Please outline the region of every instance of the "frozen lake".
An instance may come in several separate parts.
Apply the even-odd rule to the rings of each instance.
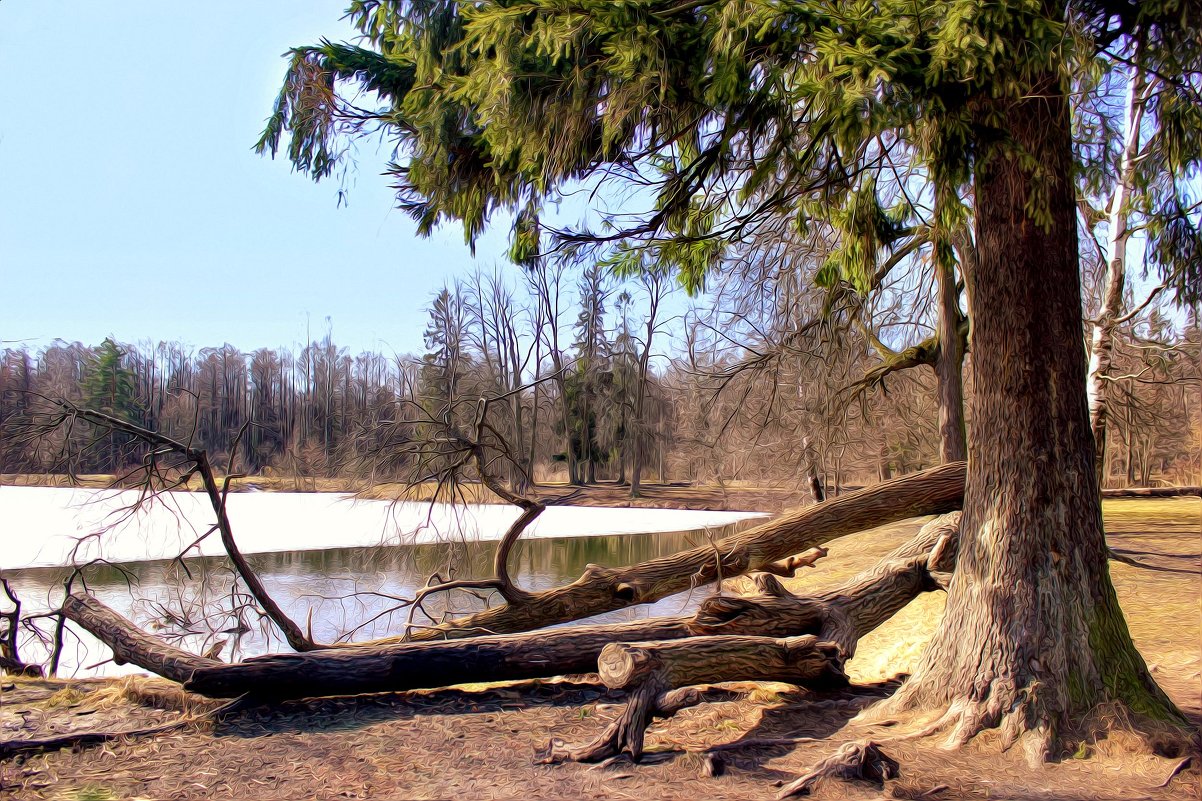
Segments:
[[[69,566],[102,557],[115,565],[93,565],[85,575],[89,591],[148,630],[199,653],[221,640],[221,658],[229,660],[286,648],[275,630],[246,605],[245,591],[224,558],[216,533],[182,561],[174,558],[212,525],[215,519],[204,495],[180,492],[133,515],[124,512],[137,493],[61,488],[0,487],[0,569],[31,611],[56,607]],[[432,576],[481,577],[490,575],[494,544],[518,513],[511,507],[482,505],[463,507],[357,500],[348,495],[312,493],[230,493],[228,508],[236,539],[274,599],[319,640],[367,640],[402,632],[409,610],[396,608],[398,599],[410,597]],[[518,543],[509,563],[518,584],[530,590],[546,589],[574,580],[588,563],[618,565],[634,563],[709,542],[767,516],[758,513],[566,507],[549,507]],[[67,641],[60,675],[88,675],[136,672],[137,668],[107,664],[108,651],[85,634]],[[689,611],[705,593],[685,594],[601,617],[612,621]],[[426,604],[432,618],[481,609],[489,600],[458,592]],[[22,652],[30,660],[42,653],[43,646],[27,631]]]
[[[80,564],[98,558],[118,563],[173,559],[216,522],[207,497],[199,493],[171,493],[135,514],[127,511],[138,499],[138,492],[67,488],[16,487],[0,486],[0,570]],[[485,542],[498,540],[520,512],[513,507],[497,505],[452,506],[440,504],[359,500],[348,494],[242,492],[228,495],[227,509],[240,550],[248,554],[306,551],[386,545],[419,545],[451,541]],[[564,538],[691,531],[720,528],[765,516],[760,513],[558,506],[548,508],[523,535],[524,539]],[[188,553],[193,556],[215,556],[223,553],[219,537],[214,534]]]

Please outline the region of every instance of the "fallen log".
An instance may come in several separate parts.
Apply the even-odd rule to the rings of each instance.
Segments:
[[[667,717],[700,701],[700,692],[690,685],[726,681],[733,673],[743,680],[780,681],[811,686],[843,683],[842,658],[837,645],[822,642],[814,635],[782,639],[748,636],[719,636],[697,637],[672,642],[612,643],[604,648],[598,660],[599,675],[608,688],[629,690],[629,701],[620,716],[593,742],[574,749],[554,740],[543,762],[575,761],[596,762],[626,751],[636,761],[641,757],[645,732],[654,717]]]
[[[912,517],[946,513],[961,507],[967,464],[955,462],[899,478],[798,510],[712,544],[631,566],[610,568],[590,564],[580,578],[568,585],[527,595],[519,603],[509,603],[411,633],[409,639],[420,641],[473,636],[481,632],[508,633],[533,630],[598,615],[636,604],[647,603],[702,585],[766,568],[776,562],[841,536]],[[377,646],[402,639],[393,638],[373,642]]]
[[[64,604],[64,614],[102,640],[124,649],[120,658],[183,683],[186,689],[213,697],[233,697],[249,694],[266,700],[407,690],[466,682],[525,679],[594,671],[601,651],[608,643],[676,639],[703,634],[786,636],[821,633],[838,642],[837,631],[847,616],[838,613],[837,604],[845,604],[855,625],[872,625],[870,620],[889,614],[932,585],[921,576],[914,555],[930,552],[946,535],[940,518],[927,524],[910,542],[873,567],[834,590],[808,598],[770,594],[746,599],[708,598],[695,615],[657,618],[620,624],[584,626],[510,635],[486,635],[465,640],[361,646],[258,657],[230,665],[185,655],[195,661],[181,667],[167,659],[182,653],[143,633],[95,599],[73,595]],[[123,644],[132,638],[142,647],[135,650]],[[81,614],[80,610],[105,610],[108,614]]]
[[[778,639],[738,636],[700,636],[682,640],[607,645],[599,656],[598,671],[607,687],[628,690],[631,699],[615,721],[591,742],[575,748],[553,739],[544,761],[600,761],[626,752],[635,762],[641,757],[645,731],[655,717],[667,717],[700,701],[701,693],[689,685],[718,682],[776,680],[819,689],[846,681],[843,664],[854,652],[858,640],[884,622],[924,589],[933,589],[940,584],[928,571],[942,572],[952,562],[960,515],[954,512],[931,521],[911,541],[840,590],[813,599],[790,595],[772,576],[765,576],[760,588],[770,590],[764,597],[738,599],[715,610],[700,610],[697,617],[717,618],[717,627],[734,622],[763,631],[785,629],[800,622],[819,631],[816,635]],[[926,554],[911,555],[926,545]]]
[[[688,625],[693,635],[743,634],[776,637],[814,634],[841,647],[843,660],[851,658],[859,638],[881,625],[921,593],[943,587],[943,579],[954,567],[960,512],[953,512],[931,520],[910,540],[866,570],[834,589],[809,596],[800,596],[789,592],[770,574],[759,574],[754,577],[760,595],[737,597],[712,597],[703,602]]]
[[[110,648],[113,653],[113,661],[118,665],[131,663],[174,681],[184,683],[196,670],[222,664],[190,653],[170,645],[144,632],[127,619],[93,597],[69,592],[64,599],[61,611],[66,618],[78,624]]]

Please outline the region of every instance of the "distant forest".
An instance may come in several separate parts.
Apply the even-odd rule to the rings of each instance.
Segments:
[[[193,350],[176,343],[55,343],[41,350],[8,349],[0,353],[0,473],[119,473],[146,457],[145,447],[80,425],[35,436],[27,422],[50,409],[55,398],[110,413],[207,449],[216,464],[224,466],[240,433],[235,469],[249,473],[416,481],[434,475],[427,447],[441,427],[469,427],[479,397],[500,398],[490,407],[489,424],[505,445],[510,481],[609,482],[703,482],[802,483],[812,466],[831,487],[864,484],[939,463],[935,378],[928,364],[899,370],[881,356],[886,330],[898,353],[925,331],[890,322],[889,307],[911,320],[907,304],[921,303],[921,284],[898,287],[875,315],[875,329],[819,309],[824,299],[782,292],[779,279],[769,284],[746,265],[685,310],[666,276],[652,274],[622,282],[597,265],[575,269],[546,265],[525,273],[477,274],[451,285],[430,301],[422,355],[351,354],[328,334],[302,348],[243,351],[230,344]],[[1196,316],[1177,326],[1154,311],[1126,324],[1117,348],[1106,484],[1113,486],[1196,482],[1202,458],[1202,399],[1199,392],[1199,329]]]

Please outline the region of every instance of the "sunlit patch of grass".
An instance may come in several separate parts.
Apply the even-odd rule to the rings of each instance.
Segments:
[[[1107,530],[1140,528],[1154,530],[1166,526],[1180,526],[1190,528],[1196,533],[1202,530],[1202,498],[1192,497],[1176,498],[1136,498],[1108,499],[1103,501],[1103,516]]]
[[[68,790],[63,793],[58,797],[64,801],[114,801],[120,797],[111,789],[98,785],[85,785],[85,786]]]
[[[72,687],[67,687],[56,692],[41,702],[41,705],[51,709],[68,707],[79,703],[87,697],[87,693]]]
[[[1199,580],[1195,560],[1181,559],[1180,572],[1158,571],[1111,561],[1111,575],[1133,637],[1152,668],[1154,677],[1176,672],[1196,680],[1200,663],[1196,642],[1202,641],[1202,623],[1198,616]],[[1114,547],[1139,549],[1188,555],[1202,552],[1202,498],[1109,499],[1102,504],[1107,530],[1123,532],[1132,536]],[[940,591],[919,596],[885,624],[859,641],[856,655],[846,667],[854,682],[874,682],[912,671],[943,614],[946,596]],[[914,520],[852,535],[829,542],[830,555],[787,585],[795,591],[812,592],[846,580],[904,541],[919,527]]]
[[[777,705],[785,702],[787,690],[783,690],[781,686],[774,683],[765,683],[754,688],[747,696],[747,700],[753,703],[764,705]]]

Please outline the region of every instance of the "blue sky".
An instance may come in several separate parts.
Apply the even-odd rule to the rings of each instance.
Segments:
[[[504,264],[505,224],[482,239],[474,262],[458,227],[444,228],[428,239],[417,238],[410,220],[396,209],[382,169],[387,153],[363,149],[345,207],[338,208],[337,180],[314,184],[285,163],[256,156],[251,150],[280,85],[286,48],[326,38],[350,38],[354,32],[341,19],[346,0],[179,3],[3,0],[0,14],[0,234],[0,347],[25,344],[34,351],[56,338],[94,344],[111,335],[124,342],[176,340],[198,347],[228,342],[245,350],[302,342],[308,324],[317,338],[331,317],[335,340],[353,350],[420,351],[425,304],[442,284],[476,264]]]

